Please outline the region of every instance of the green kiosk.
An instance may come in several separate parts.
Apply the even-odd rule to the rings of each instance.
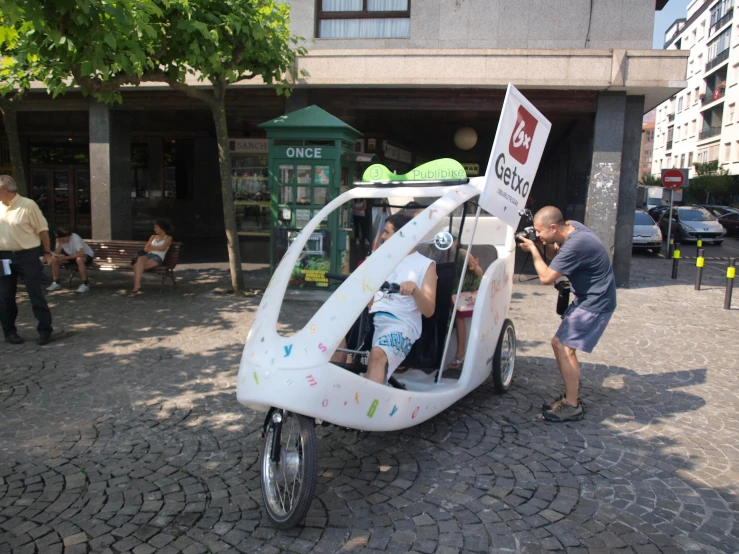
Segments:
[[[348,189],[356,170],[355,142],[363,134],[317,106],[310,106],[260,124],[267,134],[269,153],[269,180],[271,196],[271,223],[270,268],[272,272],[297,234],[326,204]],[[349,204],[335,210],[314,231],[290,279],[290,287],[313,287],[328,286],[324,272],[349,274],[349,234],[351,230],[351,214]]]

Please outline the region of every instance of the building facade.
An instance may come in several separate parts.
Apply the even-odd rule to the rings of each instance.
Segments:
[[[690,52],[686,74],[687,86],[682,90],[658,106],[657,110],[652,172],[657,175],[665,168],[690,168],[690,177],[695,176],[694,163],[716,162],[731,174],[739,174],[739,135],[736,106],[739,95],[737,84],[739,80],[739,53],[736,46],[739,42],[739,26],[735,25],[733,0],[695,0],[688,5],[686,17],[676,20],[665,34],[665,49],[670,50],[686,50]]]
[[[291,0],[292,32],[307,39],[308,54],[297,62],[305,74],[287,100],[256,80],[232,86],[227,95],[227,119],[232,140],[234,191],[245,262],[267,260],[270,231],[265,215],[267,156],[261,122],[315,104],[364,134],[355,149],[374,154],[391,169],[406,171],[432,158],[451,157],[484,174],[508,82],[515,84],[554,125],[531,193],[535,207],[552,204],[561,208],[567,217],[586,222],[601,237],[613,257],[619,284],[628,283],[634,206],[639,168],[642,115],[685,87],[686,53],[678,50],[651,50],[654,14],[666,0],[559,1],[481,0]],[[206,106],[164,86],[150,84],[125,91],[121,105],[104,106],[73,92],[53,100],[40,90],[24,101],[19,121],[31,191],[54,224],[67,224],[84,236],[124,239],[148,237],[152,219],[167,218],[174,222],[177,238],[189,243],[205,242],[204,252],[226,254],[213,122]],[[454,139],[458,129],[472,127],[478,139],[461,150]],[[346,187],[361,173],[345,176]]]
[[[655,125],[655,121],[643,124],[642,129],[639,171],[639,180],[646,174],[652,174],[652,162],[654,141]]]

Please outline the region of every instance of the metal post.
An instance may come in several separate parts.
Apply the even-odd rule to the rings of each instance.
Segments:
[[[701,251],[702,246],[702,241],[699,237],[699,239],[697,239],[696,248],[697,256],[702,256]]]
[[[445,361],[453,329],[455,318],[467,268],[478,221],[482,208],[478,205],[469,242],[460,277],[458,288],[456,295],[451,318],[443,351],[440,367],[437,372],[435,382],[440,384],[445,366]],[[460,245],[462,237],[460,235],[458,238]]]
[[[674,238],[670,237],[668,241],[668,258],[672,258],[674,254]]]
[[[732,257],[733,258],[729,258],[729,264],[727,270],[727,279],[725,296],[724,305],[724,309],[731,310],[731,301],[733,286],[734,279],[736,270],[735,265],[736,259]]]
[[[672,225],[673,205],[673,198],[674,192],[671,188],[670,193],[670,202],[668,218],[668,228],[667,232],[668,248],[667,257],[671,257],[671,253],[669,249],[669,245],[672,244],[672,238],[671,229]]]
[[[695,290],[700,290],[701,287],[702,275],[704,264],[704,249],[700,248],[698,251],[696,262],[696,266],[697,270],[696,273]]]
[[[680,256],[680,250],[675,249],[673,253],[673,259],[672,274],[671,278],[676,280],[678,273],[678,268]]]

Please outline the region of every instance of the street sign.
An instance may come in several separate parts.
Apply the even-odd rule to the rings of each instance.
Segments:
[[[663,170],[661,178],[664,187],[671,190],[682,188],[687,181],[687,170],[683,169],[674,168]]]

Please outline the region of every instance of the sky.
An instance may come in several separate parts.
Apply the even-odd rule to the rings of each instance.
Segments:
[[[654,34],[653,41],[653,49],[662,49],[664,44],[664,34],[669,26],[677,19],[686,17],[687,11],[687,7],[691,0],[669,0],[663,9],[655,12]]]

